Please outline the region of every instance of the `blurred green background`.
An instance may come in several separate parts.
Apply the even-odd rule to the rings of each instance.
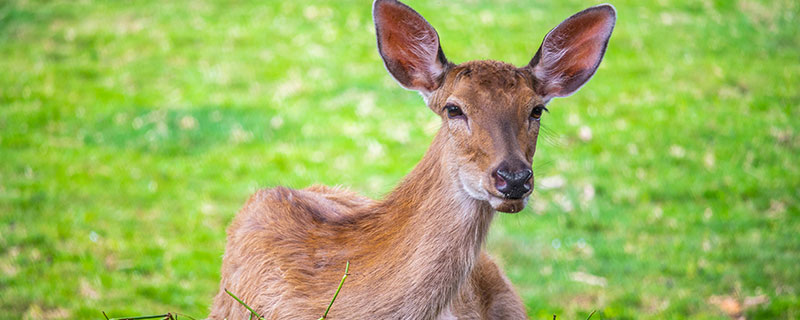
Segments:
[[[204,318],[217,289],[226,226],[249,195],[258,188],[283,185],[299,188],[315,183],[344,185],[375,198],[387,193],[421,157],[440,123],[415,93],[401,89],[386,72],[376,51],[369,1],[61,1],[0,0],[0,319],[99,319],[103,310],[113,317],[178,312]],[[578,94],[551,102],[535,159],[536,189],[529,208],[519,214],[497,216],[487,245],[519,290],[533,319],[583,319],[593,310],[599,311],[592,319],[724,319],[738,312],[751,319],[797,319],[800,315],[800,5],[797,1],[653,1],[615,0],[619,19],[605,59],[595,77]],[[521,65],[527,63],[549,28],[595,1],[407,1],[438,29],[446,55],[454,62],[490,58]]]

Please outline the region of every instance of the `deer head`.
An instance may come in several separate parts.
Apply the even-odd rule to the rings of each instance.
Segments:
[[[421,15],[401,2],[393,0],[375,0],[373,7],[373,16],[376,28],[378,48],[386,68],[398,83],[408,89],[420,92],[430,109],[441,117],[442,123],[439,136],[444,138],[442,157],[448,171],[467,196],[480,201],[488,201],[495,210],[513,213],[523,209],[531,192],[534,180],[531,168],[541,122],[548,103],[552,98],[570,96],[592,77],[603,57],[616,20],[616,13],[613,6],[606,4],[589,8],[570,17],[546,34],[540,47],[528,64],[520,67],[497,61],[474,61],[457,64],[448,61],[441,47],[437,32]]]

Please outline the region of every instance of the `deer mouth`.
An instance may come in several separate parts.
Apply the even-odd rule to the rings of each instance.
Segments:
[[[490,193],[489,198],[489,202],[492,207],[497,211],[508,213],[517,213],[524,209],[528,201],[528,196],[523,197],[518,199],[513,199],[505,197],[497,196]]]

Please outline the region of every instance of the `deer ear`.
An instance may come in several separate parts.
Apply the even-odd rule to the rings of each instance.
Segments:
[[[582,11],[568,18],[548,33],[545,37],[541,46],[526,68],[531,72],[535,79],[536,89],[546,100],[556,97],[563,97],[568,96],[575,92],[591,78],[597,69],[603,57],[616,20],[616,10],[610,4],[603,4]]]
[[[373,5],[373,17],[376,29],[378,50],[389,73],[405,88],[419,91],[426,97],[433,91],[439,88],[443,80],[443,75],[447,65],[447,61],[441,49],[437,32],[421,15],[403,3],[393,0],[376,0]]]

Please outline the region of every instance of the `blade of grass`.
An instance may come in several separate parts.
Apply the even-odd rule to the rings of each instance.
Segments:
[[[251,318],[252,320],[252,315],[255,315],[258,319],[262,320],[265,319],[261,316],[254,310],[248,305],[232,293],[226,289],[224,289],[226,293],[230,295],[232,297],[251,312]]]
[[[329,312],[345,281],[348,275],[349,267],[349,261],[347,261],[344,275],[343,276],[333,297],[326,310],[322,317],[317,320],[325,320]]]
[[[104,316],[106,320],[130,320],[153,319],[168,319],[177,320],[179,315],[186,317],[192,320],[197,320],[191,316],[185,314],[174,312],[176,313],[171,313],[156,315],[139,316],[133,317],[129,317],[109,318],[107,314],[103,311],[101,311]]]
[[[108,320],[133,320],[154,319],[172,319],[172,315],[169,313],[165,314],[155,315],[142,316],[130,317],[111,318]]]
[[[175,316],[176,320],[177,320],[177,316],[180,315],[188,318],[192,320],[198,320],[194,318],[193,317],[186,314],[181,313],[177,313],[176,311]]]

